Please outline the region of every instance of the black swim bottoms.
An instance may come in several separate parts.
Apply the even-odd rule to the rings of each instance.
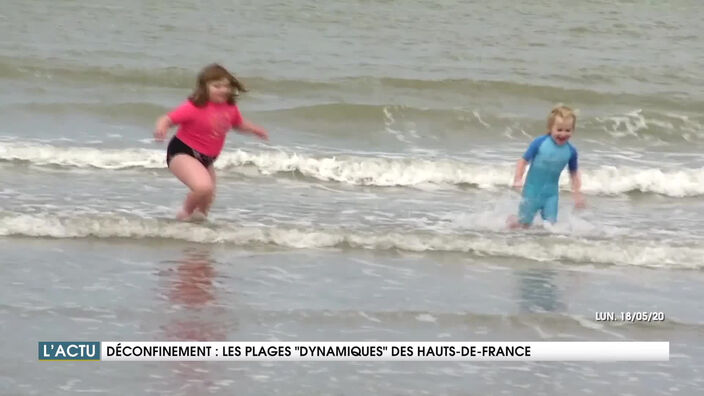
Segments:
[[[171,160],[175,155],[180,154],[185,154],[191,156],[199,161],[203,166],[207,168],[214,163],[217,158],[218,157],[208,156],[200,153],[186,144],[175,136],[174,136],[169,143],[167,150],[167,154],[166,158],[167,166],[169,165]]]

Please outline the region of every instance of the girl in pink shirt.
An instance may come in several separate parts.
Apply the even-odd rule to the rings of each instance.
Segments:
[[[264,140],[269,140],[267,131],[242,117],[236,103],[236,98],[240,92],[247,92],[242,83],[220,65],[213,64],[206,67],[199,73],[196,88],[190,97],[179,106],[157,120],[154,136],[157,141],[164,141],[170,126],[179,125],[179,129],[168,145],[166,161],[171,172],[191,190],[187,196],[182,209],[176,217],[180,220],[187,220],[197,209],[206,217],[214,196],[216,178],[213,164],[223,148],[227,132],[233,128],[243,132],[251,133]]]

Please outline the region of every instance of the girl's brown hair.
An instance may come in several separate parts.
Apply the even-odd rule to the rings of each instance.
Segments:
[[[230,104],[235,104],[236,100],[240,92],[247,92],[247,91],[243,84],[225,68],[218,64],[210,64],[201,70],[197,78],[197,85],[193,93],[189,96],[189,100],[197,107],[202,107],[206,105],[209,99],[208,94],[208,89],[207,85],[209,82],[223,79],[227,79],[232,87],[232,91],[226,102]]]

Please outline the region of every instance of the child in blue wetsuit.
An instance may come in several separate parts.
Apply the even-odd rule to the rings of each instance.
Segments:
[[[536,213],[540,211],[542,219],[554,224],[557,220],[559,188],[558,190],[559,177],[566,165],[570,171],[572,189],[576,207],[584,207],[584,200],[581,194],[581,178],[578,170],[577,151],[568,141],[572,134],[576,125],[576,116],[570,107],[558,106],[552,110],[548,118],[548,133],[535,139],[528,148],[517,164],[514,179],[514,188],[522,191],[522,201],[519,207],[519,217],[510,222],[512,227],[522,226],[526,227],[531,224]],[[526,167],[531,164],[525,183],[522,182]]]

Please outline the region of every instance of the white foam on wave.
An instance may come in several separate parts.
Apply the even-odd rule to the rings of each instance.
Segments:
[[[448,213],[441,218],[445,222],[443,226],[456,231],[487,231],[503,233],[513,232],[507,228],[507,220],[511,215],[515,216],[521,199],[519,194],[513,193],[497,198],[481,210],[474,213]],[[570,208],[560,211],[560,221],[555,224],[543,222],[539,215],[535,217],[532,228],[523,232],[530,233],[550,233],[557,236],[590,238],[597,239],[631,236],[635,235],[633,229],[591,223],[584,212]],[[653,234],[653,229],[648,231]]]
[[[683,140],[689,142],[701,142],[704,138],[704,127],[698,120],[688,116],[669,112],[662,114],[648,112],[644,113],[643,109],[635,109],[623,114],[614,114],[595,118],[596,123],[595,127],[599,127],[613,138],[633,138],[643,140],[655,145],[663,145],[667,144],[665,140]],[[590,121],[586,121],[591,128]]]
[[[376,156],[372,157],[350,155],[322,156],[277,150],[253,152],[241,150],[235,150],[224,153],[215,165],[219,168],[240,168],[255,167],[257,172],[266,175],[297,172],[307,177],[323,181],[331,181],[355,185],[376,186],[404,186],[427,189],[429,185],[444,187],[467,184],[486,189],[506,188],[511,183],[514,167],[512,163],[490,164],[469,163],[451,159],[430,159]],[[43,144],[14,142],[0,142],[0,161],[26,161],[32,164],[87,168],[110,169],[142,168],[149,169],[165,168],[164,150],[138,148],[122,149],[102,149],[87,147],[61,147]],[[612,195],[636,191],[647,193],[655,193],[673,197],[695,196],[704,194],[704,168],[688,168],[677,170],[623,166],[600,166],[596,168],[583,169],[583,191],[588,194]],[[569,189],[569,179],[566,175],[561,178],[561,188]]]
[[[0,142],[0,160],[11,161],[26,161],[36,165],[47,165],[86,168],[90,167],[104,169],[123,169],[135,167],[139,167],[148,169],[165,167],[165,154],[161,151],[137,148],[123,149],[107,149],[88,147],[65,147],[25,142]]]
[[[288,248],[309,248],[348,247],[376,250],[396,249],[415,252],[466,252],[484,256],[497,256],[542,261],[570,261],[575,262],[673,268],[704,268],[704,249],[698,245],[675,246],[660,242],[618,238],[607,240],[592,240],[584,238],[564,238],[551,235],[533,235],[520,232],[508,234],[477,234],[414,232],[409,233],[364,231],[337,229],[309,229],[263,226],[243,226],[229,223],[217,224],[213,223],[195,224],[132,216],[112,215],[72,217],[63,215],[6,213],[0,215],[0,236],[15,236],[63,238],[128,238],[132,239],[159,238],[211,244],[222,243],[244,246],[262,244],[275,245]]]

